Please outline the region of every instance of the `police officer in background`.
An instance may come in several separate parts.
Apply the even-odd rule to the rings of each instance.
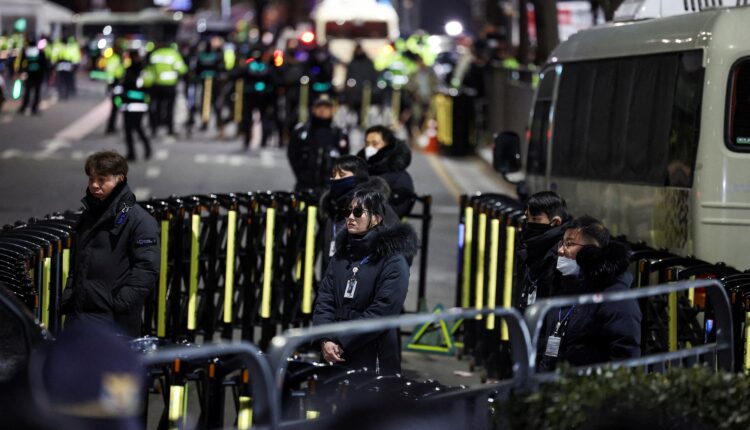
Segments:
[[[113,46],[113,54],[106,60],[105,67],[105,71],[107,78],[109,97],[110,95],[111,107],[110,116],[109,116],[105,133],[110,134],[116,132],[116,125],[119,108],[117,105],[116,101],[120,94],[115,94],[115,88],[124,75],[124,68],[123,61],[121,56],[122,52],[120,45],[116,42]]]
[[[149,139],[144,131],[142,123],[142,119],[145,113],[149,111],[149,95],[147,91],[152,85],[153,78],[150,73],[144,73],[144,66],[142,58],[137,50],[131,50],[129,53],[129,64],[126,69],[122,84],[123,91],[122,98],[123,102],[122,107],[124,122],[125,134],[127,149],[127,160],[136,160],[134,144],[134,132],[138,135],[144,146],[144,158],[148,160],[151,156],[151,148]]]
[[[80,49],[74,37],[70,36],[66,44],[56,42],[53,47],[55,63],[55,69],[57,76],[57,87],[60,98],[64,100],[75,95],[76,91],[75,78],[75,72],[81,59]]]
[[[73,269],[62,297],[62,310],[68,316],[66,322],[80,321],[115,325],[122,334],[132,337],[141,336],[142,313],[145,300],[151,293],[158,277],[160,258],[159,229],[156,220],[138,204],[127,183],[128,165],[124,157],[113,151],[102,151],[89,156],[85,164],[85,172],[88,177],[88,186],[83,200],[84,210],[75,228],[76,238]]]
[[[40,101],[42,83],[46,75],[48,68],[48,60],[43,50],[38,47],[35,39],[31,36],[27,41],[25,48],[21,51],[20,64],[20,70],[22,77],[25,81],[25,88],[22,106],[17,113],[22,114],[30,107],[32,114],[38,114],[38,110]],[[31,95],[32,91],[34,93],[33,100]]]
[[[150,90],[152,99],[149,112],[152,135],[156,136],[159,125],[166,125],[169,135],[174,135],[174,107],[179,79],[187,72],[187,66],[178,50],[164,42],[160,42],[158,48],[151,53],[148,60],[151,75],[153,79],[153,85]]]
[[[314,102],[310,120],[303,124],[298,125],[291,138],[287,155],[296,179],[295,190],[313,189],[319,196],[327,186],[333,159],[350,152],[348,138],[344,131],[332,124],[333,114],[333,102],[327,98],[320,98]]]

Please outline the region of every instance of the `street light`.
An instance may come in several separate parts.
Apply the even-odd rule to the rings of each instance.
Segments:
[[[459,21],[455,20],[450,20],[445,25],[445,31],[448,36],[454,37],[458,36],[463,33],[463,25]]]

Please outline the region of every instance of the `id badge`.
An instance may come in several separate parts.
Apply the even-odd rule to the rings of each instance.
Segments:
[[[333,257],[335,255],[336,249],[336,245],[335,240],[333,240],[330,245],[329,253],[329,257]]]
[[[549,336],[547,343],[545,352],[545,356],[554,357],[558,357],[561,343],[561,338],[557,336]]]
[[[535,304],[536,300],[536,289],[535,289],[527,295],[527,306],[531,306],[531,305]]]
[[[354,295],[356,290],[357,284],[357,280],[355,279],[349,279],[347,282],[345,291],[344,296],[344,298],[350,299],[354,298]]]

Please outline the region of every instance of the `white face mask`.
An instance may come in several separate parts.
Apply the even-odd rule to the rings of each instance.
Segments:
[[[564,276],[578,275],[580,268],[575,260],[560,256],[558,256],[556,269]]]
[[[379,149],[371,146],[366,146],[364,149],[364,154],[366,159],[369,159],[373,156],[379,151]]]

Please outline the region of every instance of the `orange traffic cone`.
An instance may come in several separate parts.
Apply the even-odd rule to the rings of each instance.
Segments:
[[[437,121],[431,118],[428,122],[428,126],[425,134],[427,138],[427,144],[425,148],[425,152],[434,154],[439,152],[439,148],[437,134]]]

